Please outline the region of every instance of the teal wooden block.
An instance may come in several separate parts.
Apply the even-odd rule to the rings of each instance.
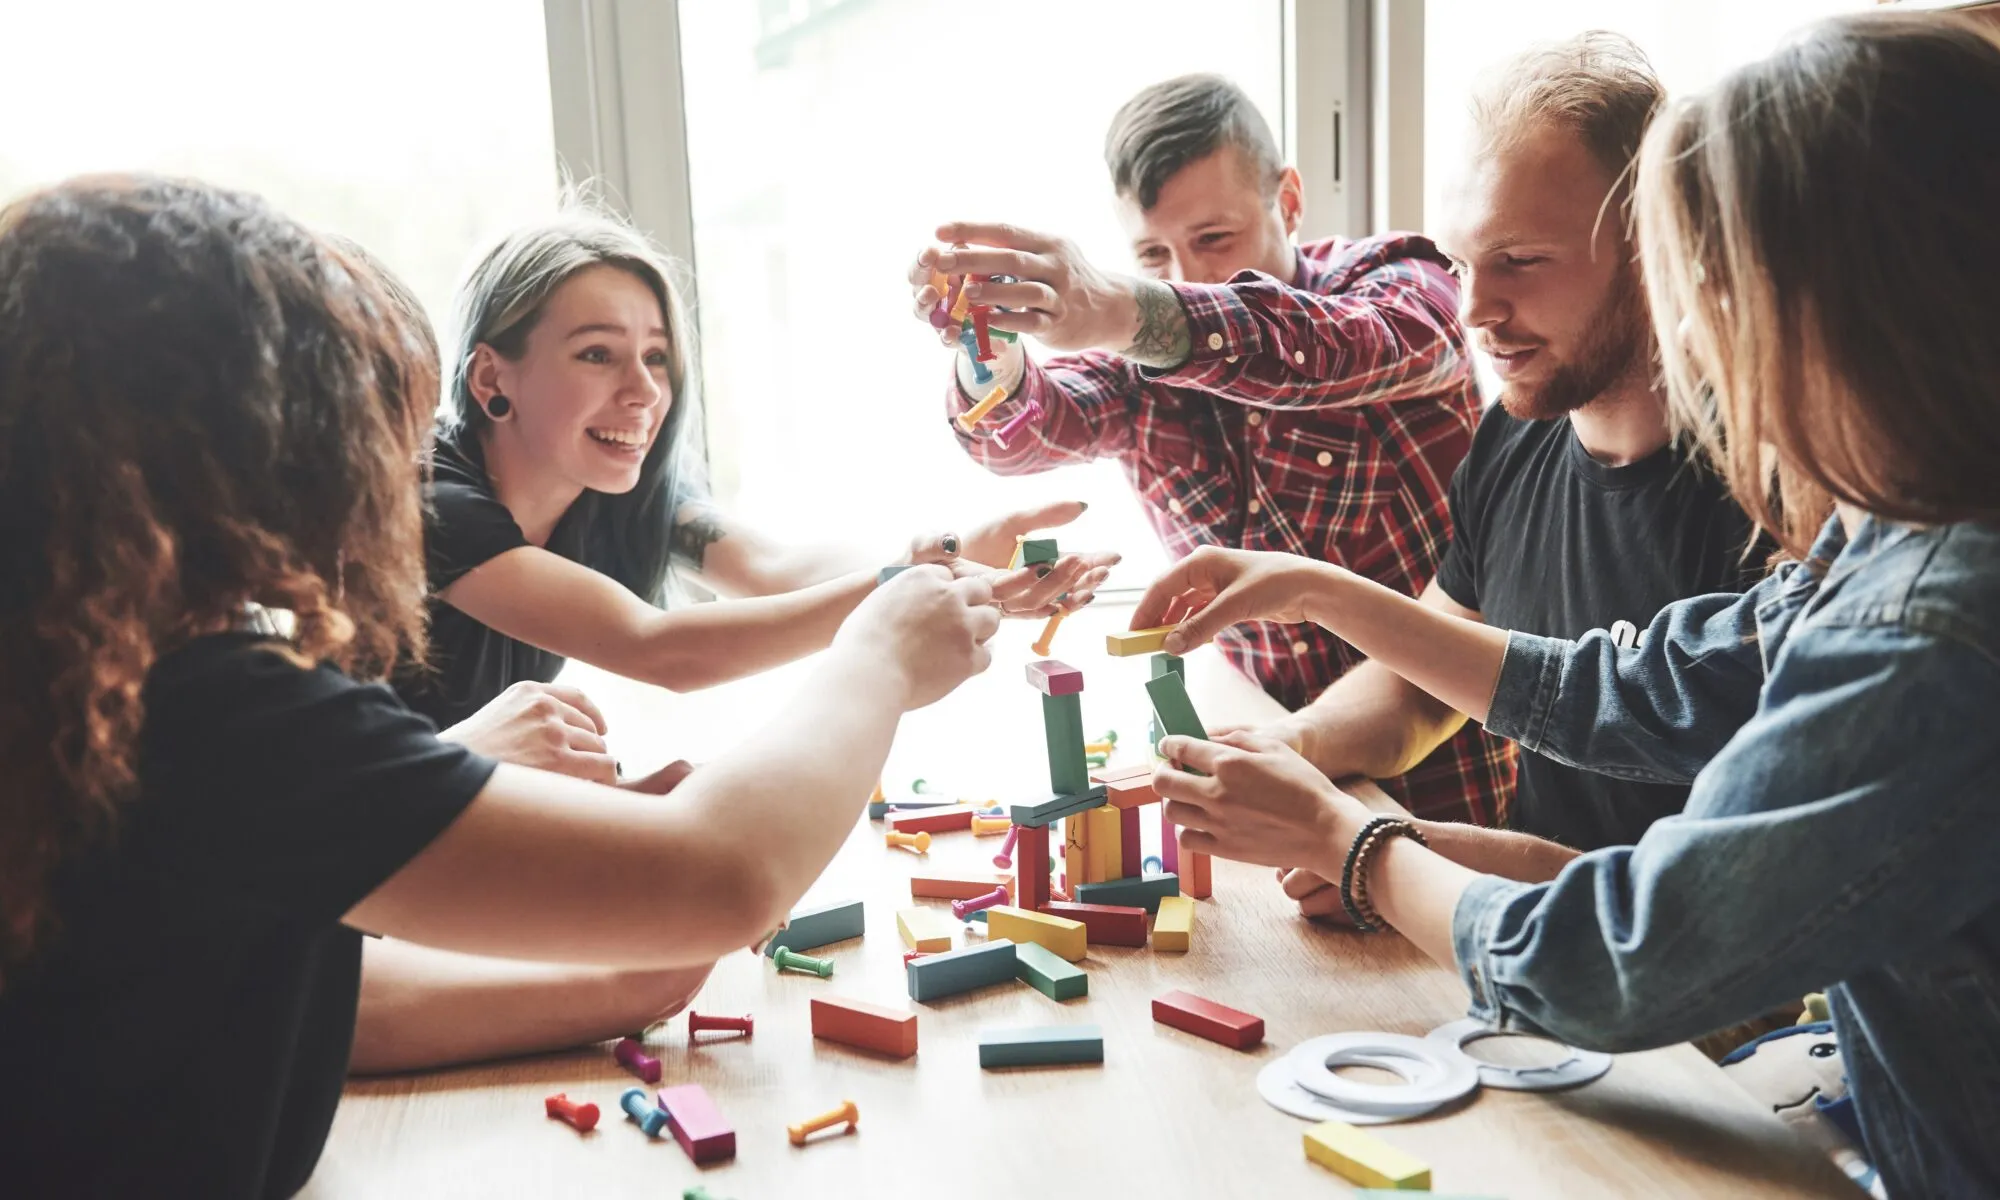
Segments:
[[[1050,790],[1059,794],[1081,794],[1090,788],[1079,694],[1041,695],[1045,728],[1046,749],[1050,771]]]
[[[1206,731],[1187,694],[1184,679],[1178,674],[1169,672],[1148,681],[1146,685],[1159,724],[1166,733],[1208,740]],[[1182,768],[1194,774],[1202,774],[1189,768]]]
[[[926,1002],[1013,980],[1015,976],[1016,946],[1010,939],[995,939],[979,945],[921,957],[906,964],[908,990],[912,1001]]]
[[[1185,677],[1185,662],[1183,658],[1172,654],[1160,653],[1149,658],[1150,678],[1159,678],[1165,674],[1172,673]]]
[[[1059,557],[1058,545],[1056,539],[1030,539],[1022,542],[1022,566],[1056,562]]]
[[[1057,794],[1046,800],[1028,804],[1015,804],[1010,807],[1009,817],[1014,825],[1030,828],[1045,826],[1060,818],[1101,806],[1107,802],[1108,791],[1105,785],[1095,785],[1077,794]]]
[[[857,900],[811,909],[795,910],[790,916],[786,927],[778,932],[765,947],[766,957],[773,956],[780,946],[799,952],[808,951],[828,944],[863,936],[863,903]]]
[[[1073,884],[1074,901],[1078,903],[1136,907],[1143,907],[1150,913],[1157,913],[1161,897],[1180,894],[1179,878],[1175,872],[1095,883]]]
[[[1016,943],[1016,977],[1028,983],[1054,1000],[1063,1001],[1086,995],[1088,991],[1088,976],[1085,971],[1035,942]]]
[[[979,1051],[981,1068],[1082,1063],[1101,1063],[1104,1057],[1101,1027],[1093,1024],[981,1030]]]

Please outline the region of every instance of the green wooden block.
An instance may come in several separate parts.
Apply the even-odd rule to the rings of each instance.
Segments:
[[[1158,721],[1165,733],[1207,740],[1207,733],[1187,694],[1184,679],[1177,673],[1168,672],[1148,681],[1146,685]]]
[[[1059,557],[1058,544],[1055,539],[1029,539],[1021,543],[1022,554],[1021,559],[1023,566],[1027,566],[1045,563],[1054,563]]]
[[[781,946],[797,952],[811,950],[832,943],[862,936],[864,928],[863,903],[857,900],[811,909],[795,910],[790,916],[786,927],[774,935],[765,947],[765,956],[772,957]]]
[[[917,958],[905,965],[910,999],[920,1002],[934,1001],[967,991],[1012,980],[1017,947],[1010,939],[996,939],[982,944]]]
[[[882,567],[878,572],[878,586],[887,583],[901,573],[912,568],[912,564],[899,564]]]
[[[1185,662],[1183,658],[1170,654],[1162,653],[1154,655],[1149,658],[1150,678],[1158,678],[1169,673],[1185,677]]]
[[[1041,697],[1045,727],[1046,748],[1050,770],[1050,790],[1056,794],[1075,795],[1089,791],[1090,785],[1084,749],[1085,741],[1081,716],[1080,695],[1074,694]]]
[[[1078,795],[1058,794],[1038,803],[1011,805],[1008,818],[1015,825],[1026,828],[1043,827],[1058,819],[1104,805],[1108,798],[1108,788],[1103,785],[1097,785]]]
[[[1086,995],[1088,991],[1088,976],[1086,972],[1040,945],[1032,942],[1016,943],[1016,976],[1054,1000],[1062,1001]]]
[[[1073,884],[1074,902],[1079,903],[1145,908],[1149,913],[1157,913],[1160,899],[1167,896],[1180,894],[1178,874],[1167,873],[1096,883]]]
[[[1101,1028],[1096,1025],[1059,1026],[982,1030],[980,1034],[979,1055],[981,1068],[1079,1063],[1100,1063],[1104,1060]]]

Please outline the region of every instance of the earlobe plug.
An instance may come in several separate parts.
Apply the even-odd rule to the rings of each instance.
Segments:
[[[511,413],[511,401],[503,394],[495,393],[485,406],[485,410],[490,419],[497,421],[505,418]]]

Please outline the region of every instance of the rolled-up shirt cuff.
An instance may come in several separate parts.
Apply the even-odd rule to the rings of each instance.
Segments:
[[[1484,725],[1489,733],[1518,742],[1528,750],[1540,749],[1553,713],[1571,642],[1511,631]]]
[[[1496,932],[1507,907],[1538,886],[1483,874],[1471,882],[1461,894],[1453,915],[1453,940],[1457,969],[1472,999],[1468,1014],[1495,1028],[1506,1028],[1507,1015],[1495,977],[1492,948],[1496,940]]]
[[[1169,383],[1205,376],[1219,359],[1231,363],[1261,353],[1264,348],[1262,332],[1251,309],[1228,284],[1196,284],[1173,282],[1168,284],[1181,304],[1188,321],[1190,337],[1188,360],[1171,368],[1140,367],[1144,379]]]

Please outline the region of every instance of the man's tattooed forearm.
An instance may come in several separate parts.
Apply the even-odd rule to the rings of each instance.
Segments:
[[[723,538],[728,533],[713,510],[701,507],[692,507],[686,510],[673,529],[671,547],[673,555],[697,570],[702,568],[707,547]]]
[[[1139,328],[1131,345],[1122,352],[1123,356],[1149,367],[1165,369],[1179,366],[1189,360],[1191,334],[1186,314],[1172,288],[1156,280],[1140,279],[1134,283],[1134,295],[1139,314]]]

